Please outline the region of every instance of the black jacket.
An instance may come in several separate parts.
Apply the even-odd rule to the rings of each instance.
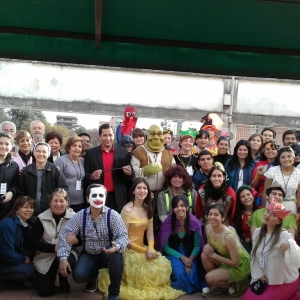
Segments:
[[[48,161],[45,166],[45,170],[42,176],[41,195],[41,211],[34,211],[34,215],[36,216],[49,208],[49,197],[52,193],[54,189],[59,187],[65,189],[68,193],[68,187],[64,175],[58,167]],[[38,179],[37,174],[36,164],[32,162],[32,164],[25,167],[19,179],[18,188],[18,196],[25,195],[30,197],[35,200],[37,192],[37,183]]]
[[[91,175],[94,171],[99,169],[103,170],[102,152],[100,146],[93,147],[95,148],[87,150],[85,157],[85,187],[93,183],[98,183],[103,185],[104,181],[105,172],[101,175],[99,180],[93,181],[91,179]],[[126,176],[122,169],[112,171],[112,174],[114,186],[114,190],[118,211],[120,212],[125,204],[127,204],[127,187],[131,186],[134,175],[134,171],[132,167],[131,176]],[[114,168],[123,166],[126,164],[130,165],[130,156],[125,148],[114,145]]]
[[[7,185],[6,190],[7,192],[11,191],[13,193],[13,197],[12,200],[6,203],[2,204],[0,204],[0,220],[4,218],[8,213],[10,210],[14,200],[17,193],[17,188],[19,168],[17,163],[13,161],[12,157],[10,153],[8,153],[7,158],[6,156],[5,162],[0,164],[0,183],[6,183]]]

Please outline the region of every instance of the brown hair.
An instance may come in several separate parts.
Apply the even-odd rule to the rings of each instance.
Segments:
[[[45,142],[47,143],[51,140],[55,138],[57,138],[61,146],[63,142],[62,137],[62,136],[59,132],[55,131],[50,131],[52,132],[48,132],[45,137]]]
[[[56,190],[55,188],[50,196],[49,200],[49,204],[50,203],[55,195],[58,194],[62,195],[64,199],[68,202],[69,202],[70,198],[69,200],[69,196],[68,193],[62,188],[56,188]]]
[[[21,130],[16,133],[15,141],[18,145],[19,141],[23,138],[27,138],[26,137],[32,140],[32,138],[30,134],[27,130]]]
[[[64,148],[66,153],[68,154],[70,151],[71,146],[75,144],[77,142],[81,142],[82,146],[82,150],[81,154],[83,154],[85,150],[84,149],[84,142],[82,138],[76,135],[75,135],[71,137],[67,140],[67,141]]]
[[[164,178],[163,189],[166,189],[171,186],[171,179],[176,175],[182,178],[183,179],[183,183],[182,187],[187,193],[187,191],[192,189],[192,180],[190,176],[188,174],[186,170],[183,166],[177,165],[173,165],[175,166],[171,166],[164,174]]]
[[[31,197],[27,196],[19,196],[15,201],[10,211],[7,215],[7,217],[14,215],[18,210],[19,208],[24,206],[27,202],[33,209],[34,205],[34,201]]]
[[[132,137],[134,138],[138,136],[142,136],[145,137],[145,135],[142,129],[138,128],[135,128],[132,132]]]

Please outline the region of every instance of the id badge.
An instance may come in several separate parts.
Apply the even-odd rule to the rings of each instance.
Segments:
[[[81,185],[82,181],[80,180],[76,180],[76,188],[77,192],[78,190],[82,190],[81,189],[82,183]]]
[[[7,183],[1,183],[1,189],[0,194],[6,194],[7,190]]]
[[[187,166],[186,169],[187,173],[191,176],[193,175],[193,171],[192,166]]]
[[[260,268],[264,268],[264,264],[265,266],[264,261],[264,257],[262,256],[260,256],[259,263]]]

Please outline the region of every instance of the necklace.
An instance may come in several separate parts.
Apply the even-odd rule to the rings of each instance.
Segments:
[[[284,187],[285,194],[286,192],[289,181],[294,169],[294,167],[292,167],[292,169],[289,175],[284,175],[281,168],[280,168],[283,181]],[[285,181],[284,176],[288,176],[288,177],[287,181]]]
[[[185,222],[180,222],[180,225],[183,226],[184,226]]]
[[[186,168],[188,165],[189,167],[191,162],[192,156],[191,154],[189,157],[183,157],[182,154],[179,154],[178,157],[179,160],[182,165],[182,166]]]

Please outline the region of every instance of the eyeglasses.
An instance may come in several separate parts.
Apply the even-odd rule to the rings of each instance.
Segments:
[[[127,117],[134,116],[137,114],[134,112],[127,112],[125,113]]]

